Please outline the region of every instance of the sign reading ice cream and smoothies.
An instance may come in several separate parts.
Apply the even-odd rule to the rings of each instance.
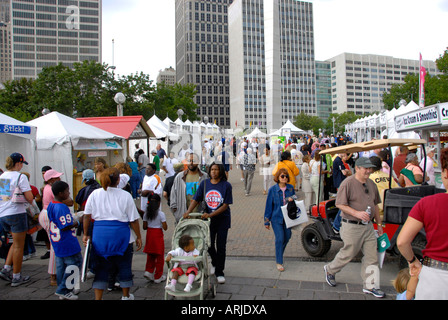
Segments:
[[[441,124],[441,116],[437,105],[431,107],[423,108],[401,115],[395,117],[395,128],[397,132],[400,132],[414,130],[418,130],[422,128],[439,125]]]

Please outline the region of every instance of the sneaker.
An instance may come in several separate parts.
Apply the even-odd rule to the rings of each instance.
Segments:
[[[151,273],[147,271],[144,272],[144,276],[147,280],[151,281],[154,281],[154,273]]]
[[[58,298],[61,300],[78,300],[78,296],[72,293],[73,292],[68,292],[67,294],[57,293],[54,294],[60,297]]]
[[[192,285],[191,284],[187,284],[185,288],[184,289],[185,292],[190,292],[192,287]]]
[[[165,288],[166,290],[173,291],[173,292],[176,291],[175,286],[173,283],[171,283],[165,286]]]
[[[166,280],[166,275],[163,275],[159,278],[154,280],[154,283],[160,283]]]
[[[363,289],[363,292],[367,294],[371,294],[376,297],[379,298],[383,298],[387,295],[384,292],[379,289],[378,289],[372,288],[374,289]]]
[[[225,282],[225,277],[223,276],[218,276],[217,278],[217,282],[220,284],[224,284]]]
[[[11,282],[12,280],[12,276],[11,271],[12,270],[8,271],[7,270],[3,268],[0,272],[0,278],[6,281]]]
[[[20,278],[16,279],[13,278],[11,282],[11,286],[14,287],[16,287],[22,284],[26,283],[30,281],[30,277],[28,276],[22,276],[21,274]]]
[[[134,295],[133,294],[129,294],[129,296],[128,297],[122,296],[121,300],[134,300]]]
[[[39,258],[43,259],[49,259],[50,257],[50,251],[47,251],[47,252]]]
[[[329,286],[334,287],[336,286],[335,276],[327,272],[327,267],[325,264],[324,269],[325,273],[325,277],[326,281]]]
[[[332,227],[333,232],[337,235],[339,235],[339,230],[338,230],[334,227]]]

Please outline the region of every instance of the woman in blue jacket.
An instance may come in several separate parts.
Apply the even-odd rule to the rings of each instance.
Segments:
[[[284,271],[283,260],[283,255],[287,244],[291,237],[291,230],[287,228],[282,213],[281,206],[287,204],[287,201],[293,201],[295,193],[294,188],[289,182],[290,180],[288,171],[283,168],[278,170],[273,180],[277,183],[269,189],[266,204],[264,218],[264,222],[266,229],[270,230],[270,225],[272,225],[275,237],[275,249],[277,268],[280,272]]]

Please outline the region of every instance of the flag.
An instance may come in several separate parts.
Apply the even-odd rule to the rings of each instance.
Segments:
[[[425,97],[424,88],[426,72],[426,68],[423,65],[421,52],[420,54],[420,59],[419,78],[419,104],[420,108],[424,108],[425,106]]]

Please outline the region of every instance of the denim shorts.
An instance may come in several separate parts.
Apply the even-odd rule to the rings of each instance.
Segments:
[[[0,223],[3,228],[5,232],[17,233],[21,233],[27,231],[28,231],[29,227],[28,226],[28,220],[27,213],[20,213],[18,214],[10,215],[2,217],[0,217]]]

